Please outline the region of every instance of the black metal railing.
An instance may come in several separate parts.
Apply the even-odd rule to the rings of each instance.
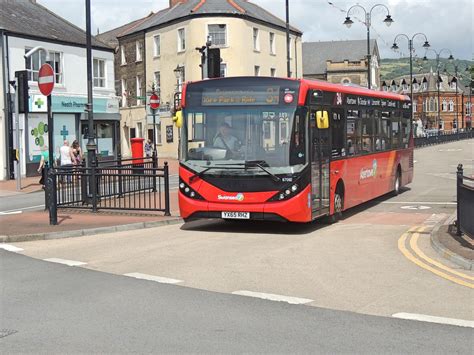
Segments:
[[[463,165],[459,164],[457,168],[457,220],[456,224],[458,237],[464,233],[471,238],[474,238],[474,178],[464,176]]]
[[[447,133],[443,133],[432,135],[425,136],[421,137],[415,137],[414,139],[415,147],[421,147],[438,144],[446,143],[465,139],[474,138],[474,133],[473,129],[468,131],[460,132]]]
[[[82,165],[57,167],[49,170],[46,188],[46,200],[50,215],[50,224],[57,224],[57,208],[69,208],[90,209],[94,212],[100,210],[133,210],[160,211],[170,216],[169,177],[169,169],[167,161],[162,167],[158,167],[156,157],[147,158],[131,159],[112,161],[94,161],[89,168]]]

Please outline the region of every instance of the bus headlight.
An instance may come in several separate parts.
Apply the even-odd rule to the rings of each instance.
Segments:
[[[204,198],[189,186],[183,181],[181,179],[178,186],[181,192],[188,197],[193,199],[200,200],[204,200]]]
[[[296,183],[279,192],[268,200],[268,202],[272,202],[279,201],[287,200],[291,198],[301,191],[300,186],[300,185]]]

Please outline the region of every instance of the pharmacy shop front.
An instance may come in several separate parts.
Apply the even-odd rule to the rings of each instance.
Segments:
[[[85,108],[88,99],[84,97],[58,96],[52,95],[53,140],[55,159],[59,158],[59,150],[66,139],[70,144],[77,139],[85,154],[88,134],[88,123]],[[119,152],[116,147],[120,147],[120,138],[119,131],[120,117],[118,105],[118,99],[114,98],[95,98],[93,103],[94,115],[94,128],[97,146],[97,154],[100,159],[114,159]],[[27,120],[26,158],[26,176],[32,176],[37,175],[37,169],[41,156],[41,150],[49,148],[48,135],[48,125],[46,105],[46,97],[39,95],[31,95],[30,100],[30,111]]]

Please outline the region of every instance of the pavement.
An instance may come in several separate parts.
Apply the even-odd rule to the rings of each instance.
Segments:
[[[147,228],[170,223],[180,220],[177,198],[177,189],[179,164],[177,160],[160,159],[160,164],[165,161],[169,162],[170,182],[171,217],[165,217],[162,212],[137,211],[131,212],[113,211],[93,213],[88,211],[69,209],[58,209],[58,225],[54,226],[49,225],[49,214],[44,209],[44,192],[41,188],[36,177],[23,179],[21,192],[16,191],[16,181],[0,181],[0,219],[2,226],[0,233],[0,241],[6,242],[32,240],[39,240],[51,238],[79,236],[101,233],[112,233],[118,230]]]
[[[79,267],[72,267],[34,259],[0,250],[0,261],[2,276],[2,304],[0,322],[0,332],[2,353],[220,353],[327,353],[376,354],[387,353],[468,354],[472,352],[472,328],[385,317],[379,317],[281,302],[271,302],[250,297],[212,292],[99,272]]]

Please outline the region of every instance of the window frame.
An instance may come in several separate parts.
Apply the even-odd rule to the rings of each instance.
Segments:
[[[106,60],[103,58],[93,58],[93,86],[94,88],[105,89],[107,88]],[[102,63],[103,65],[103,76],[96,76],[96,63],[99,65],[97,69],[97,73],[99,74],[100,69],[100,65],[98,64]],[[96,85],[96,79],[97,81],[98,82],[103,81],[103,85]]]
[[[28,83],[38,83],[39,71],[42,65],[46,63],[46,56],[43,51],[38,51],[34,53],[34,54],[27,58],[25,58],[25,68],[27,71]],[[54,81],[55,85],[62,86],[64,85],[64,77],[63,52],[53,51],[49,51],[51,63],[54,73]],[[35,57],[37,60],[38,68],[34,70],[35,64]],[[25,47],[25,53],[31,50],[31,47]],[[56,56],[59,56],[58,60],[56,60]]]
[[[186,28],[184,27],[182,27],[177,29],[177,52],[180,53],[185,52],[186,50]],[[182,37],[181,35],[182,33]]]
[[[270,54],[272,55],[276,55],[276,34],[273,32],[269,32],[269,38]]]
[[[153,36],[153,53],[155,58],[160,57],[161,55],[161,35],[159,34],[157,34]]]
[[[120,46],[121,60],[121,65],[125,65],[127,64],[126,57],[125,46],[124,44]]]
[[[256,52],[260,52],[260,32],[259,28],[255,27],[253,27],[252,30],[253,48],[254,51]]]
[[[138,98],[144,95],[142,95],[143,85],[143,77],[142,77],[139,75],[137,75],[136,78],[136,106],[142,106],[143,102],[141,101],[143,100]]]
[[[214,38],[212,38],[212,46],[214,47],[223,48],[228,47],[228,30],[227,32],[228,27],[227,24],[220,23],[220,24],[213,23],[211,24],[207,24],[207,36],[211,36],[210,26],[216,26],[220,28],[220,26],[223,26],[224,28],[224,41],[223,45],[222,43],[217,44],[214,42]],[[219,32],[214,32],[217,33]]]
[[[140,62],[143,61],[143,55],[142,53],[143,49],[143,45],[141,41],[139,40],[137,40],[135,44],[136,56],[136,62]]]

